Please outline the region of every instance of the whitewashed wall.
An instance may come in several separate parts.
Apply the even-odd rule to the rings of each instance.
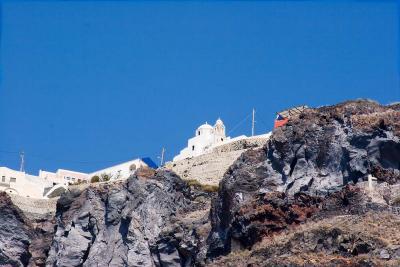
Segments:
[[[145,164],[141,159],[137,159],[126,162],[110,167],[93,172],[89,174],[89,179],[91,179],[91,177],[96,176],[96,175],[100,177],[103,174],[111,175],[111,179],[113,180],[118,179],[125,179],[127,178],[134,173],[135,169],[131,171],[131,166],[135,165],[136,167],[135,168],[137,169],[143,166],[147,166],[146,162]]]

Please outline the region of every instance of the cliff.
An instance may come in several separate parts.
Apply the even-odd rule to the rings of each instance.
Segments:
[[[205,241],[208,231],[201,233],[201,227],[207,224],[207,207],[206,195],[196,192],[172,172],[161,170],[154,171],[150,170],[140,170],[126,181],[115,184],[101,184],[97,186],[92,186],[83,191],[71,191],[60,198],[57,209],[57,230],[54,236],[47,262],[48,266],[174,266],[189,265],[194,262],[199,252],[199,244]]]
[[[0,192],[0,266],[43,266],[46,259],[53,233],[52,228],[54,223],[53,218],[49,217],[38,219],[28,219],[25,215],[18,207],[14,205],[9,196],[5,192]]]
[[[6,194],[0,194],[0,265],[19,266],[263,266],[400,266],[400,199],[400,105],[383,106],[373,102],[359,100],[308,110],[282,127],[275,129],[271,137],[263,147],[246,150],[226,171],[216,193],[206,192],[201,185],[186,182],[172,171],[164,169],[140,169],[126,181],[92,184],[86,188],[72,188],[59,198],[55,217],[27,218],[12,202]],[[378,179],[370,190],[367,180],[369,174]]]
[[[372,101],[350,101],[338,105],[309,110],[283,127],[276,129],[267,144],[262,149],[246,151],[229,169],[220,184],[218,196],[212,204],[211,215],[212,231],[210,235],[208,257],[214,257],[226,254],[237,248],[249,248],[264,238],[288,228],[292,225],[302,223],[322,210],[321,206],[331,199],[336,199],[334,193],[344,191],[350,185],[356,185],[366,180],[369,173],[377,178],[379,183],[396,184],[400,179],[400,112],[398,106],[382,106]],[[366,194],[361,194],[358,200],[352,200],[347,197],[338,202],[331,210],[338,211],[344,208],[345,204],[355,207],[367,199]]]

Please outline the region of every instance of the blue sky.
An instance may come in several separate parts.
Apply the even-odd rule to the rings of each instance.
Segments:
[[[275,112],[290,106],[302,104],[317,106],[336,103],[347,99],[370,98],[385,104],[400,100],[399,77],[399,7],[396,1],[344,1],[232,2],[110,2],[2,1],[1,7],[0,156],[0,164],[18,169],[19,161],[17,151],[24,150],[26,155],[26,170],[35,174],[39,169],[54,170],[64,168],[88,172],[139,156],[150,156],[156,160],[163,146],[167,149],[166,155],[169,160],[186,145],[186,140],[193,135],[196,127],[206,121],[213,124],[219,116],[224,120],[228,132],[247,116],[254,106],[256,110],[256,133],[261,134],[271,130]],[[250,134],[250,120],[237,126],[230,135]]]

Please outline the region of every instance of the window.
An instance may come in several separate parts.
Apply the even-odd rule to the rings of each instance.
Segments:
[[[10,182],[14,182],[15,183],[16,182],[16,178],[10,177]]]
[[[195,148],[195,147],[193,144],[192,149],[193,152]]]
[[[221,138],[221,141],[223,141],[223,138]]]
[[[5,182],[5,176],[2,176],[2,182]]]
[[[200,135],[200,131],[198,131],[198,135]]]
[[[72,177],[72,181],[75,182],[75,178]]]

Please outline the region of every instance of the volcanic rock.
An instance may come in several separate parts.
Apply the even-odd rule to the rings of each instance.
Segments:
[[[56,217],[57,221],[57,228],[46,265],[57,266],[190,266],[194,261],[198,251],[199,235],[190,227],[183,229],[184,224],[176,223],[183,214],[203,209],[205,204],[195,201],[196,195],[187,184],[172,172],[160,169],[156,171],[142,171],[131,177],[126,181],[102,184],[92,186],[81,192],[71,192],[60,199]],[[205,243],[207,233],[203,238]]]
[[[27,266],[31,257],[31,253],[29,252],[29,248],[31,241],[34,236],[34,232],[26,217],[23,214],[12,202],[5,192],[0,192],[0,266]]]
[[[369,173],[377,178],[378,182],[397,183],[400,179],[400,112],[396,106],[383,106],[371,101],[360,100],[347,102],[337,105],[307,110],[298,117],[288,122],[285,126],[275,129],[268,143],[261,149],[247,151],[229,168],[221,182],[217,198],[212,204],[211,216],[212,230],[209,237],[209,258],[230,252],[232,246],[238,246],[234,243],[239,240],[239,246],[248,247],[256,241],[251,235],[266,234],[274,228],[281,229],[288,218],[288,214],[283,212],[281,203],[287,197],[293,197],[300,193],[308,194],[308,198],[324,198],[335,192],[342,190],[344,186],[366,180]],[[295,208],[296,202],[282,207],[286,209],[293,209],[298,212],[297,217],[302,219],[305,213],[308,217],[315,208],[300,202],[301,209]],[[259,195],[274,191],[284,193],[285,197],[268,195],[267,205],[259,205]],[[237,224],[245,225],[243,233],[237,234]],[[272,219],[275,223],[266,231],[265,226]]]

